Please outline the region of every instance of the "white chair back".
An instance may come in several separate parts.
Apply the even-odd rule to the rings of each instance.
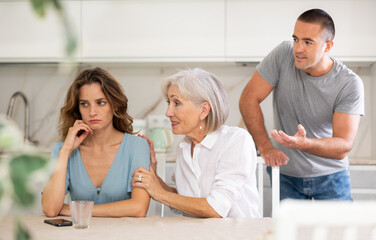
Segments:
[[[276,211],[278,211],[280,199],[280,194],[279,171],[279,167],[272,167],[272,184],[271,182],[272,188],[272,217],[274,217]],[[263,208],[264,208],[263,204],[264,196],[263,192],[264,188],[264,183],[263,179],[264,167],[263,167],[265,163],[264,159],[261,157],[257,157],[257,169],[258,177],[257,182],[258,190],[260,198],[261,205],[260,206],[260,212],[262,217],[263,215]]]
[[[164,214],[166,206],[163,204],[154,200],[151,197],[147,216],[149,216],[154,215],[164,217]],[[157,162],[157,173],[160,178],[165,181],[165,177],[166,173],[165,171],[166,165],[166,154],[156,154]]]
[[[334,240],[338,239],[345,240],[376,240],[376,201],[369,202],[369,201],[348,202],[342,201],[320,201],[298,200],[283,200],[276,217],[275,240],[295,240],[299,239],[316,240]]]

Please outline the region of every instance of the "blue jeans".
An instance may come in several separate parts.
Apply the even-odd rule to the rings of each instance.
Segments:
[[[298,199],[306,199],[329,200],[352,200],[351,193],[351,188],[349,175],[348,170],[344,170],[339,172],[328,175],[315,177],[305,178],[298,178],[280,174],[280,201],[287,198]],[[267,171],[271,179],[271,168],[267,166]]]

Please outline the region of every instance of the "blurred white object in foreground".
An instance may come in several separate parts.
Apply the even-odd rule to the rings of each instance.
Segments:
[[[323,240],[328,239],[332,240],[341,239],[345,240],[358,239],[365,239],[376,240],[376,201],[360,201],[356,202],[340,201],[324,201],[292,200],[286,200],[281,202],[280,208],[276,215],[275,240],[291,240],[302,239]]]

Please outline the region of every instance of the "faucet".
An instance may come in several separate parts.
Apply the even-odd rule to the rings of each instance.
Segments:
[[[9,119],[12,117],[15,101],[18,96],[19,96],[23,99],[25,106],[24,128],[25,133],[24,137],[24,141],[26,142],[30,142],[29,133],[30,120],[30,116],[29,103],[24,93],[17,91],[11,96],[10,101],[8,106],[7,115],[7,119]]]

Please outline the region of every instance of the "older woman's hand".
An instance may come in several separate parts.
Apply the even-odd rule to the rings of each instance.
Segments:
[[[142,167],[140,167],[132,174],[133,178],[131,184],[132,187],[139,187],[145,189],[148,193],[154,200],[158,201],[160,196],[167,191],[161,186],[161,185],[156,175],[153,171],[149,171]]]
[[[147,137],[143,135],[139,134],[137,135],[147,140],[148,143],[150,148],[150,170],[154,172],[156,175],[157,167],[157,162],[155,154],[153,141],[151,140]]]

